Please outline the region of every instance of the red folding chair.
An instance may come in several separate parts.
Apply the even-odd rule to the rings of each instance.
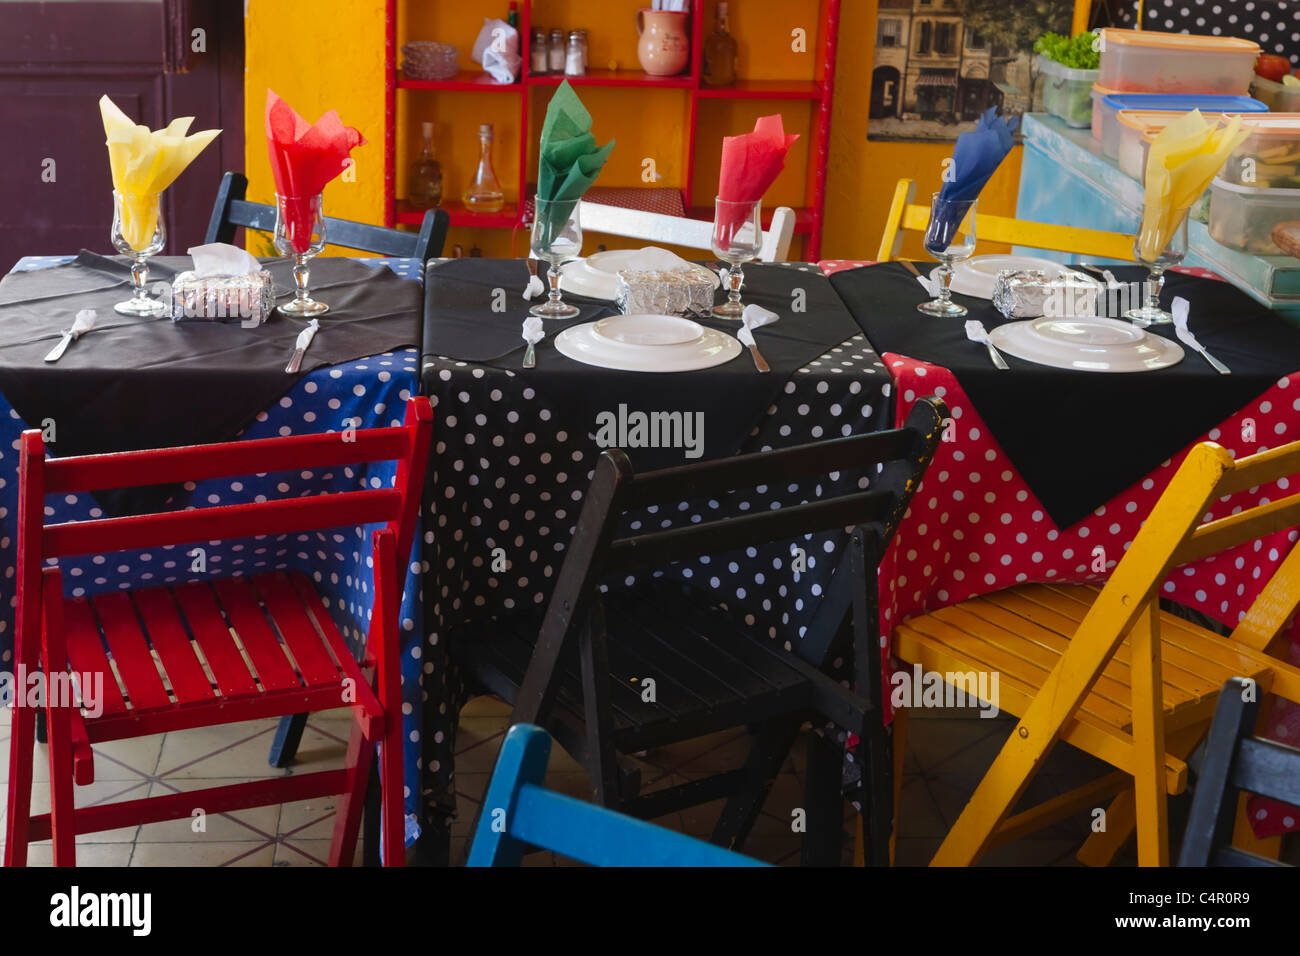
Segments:
[[[400,866],[405,856],[398,618],[405,562],[410,555],[432,427],[429,400],[419,396],[408,402],[404,426],[47,460],[40,430],[26,430],[21,438],[15,660],[31,675],[44,665],[52,812],[33,816],[30,811],[36,708],[19,704],[13,712],[4,865],[25,866],[29,841],[52,840],[54,865],[75,865],[75,835],[190,816],[197,806],[210,813],[341,794],[330,855],[331,865],[351,864],[376,744],[381,746],[382,846],[387,864]],[[355,716],[345,768],[75,809],[72,787],[93,782],[93,743],[336,708],[349,703]],[[386,524],[373,533],[373,609],[363,661],[356,662],[305,573],[279,571],[75,598],[64,597],[61,568],[44,559],[372,524]],[[397,461],[395,487],[47,525],[43,516],[45,495],[387,461]],[[102,712],[95,716],[66,691],[70,674],[103,674]]]

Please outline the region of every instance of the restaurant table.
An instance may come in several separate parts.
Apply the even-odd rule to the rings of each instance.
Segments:
[[[465,361],[439,354],[439,342],[427,327],[421,363],[422,386],[434,406],[435,426],[424,523],[428,572],[424,584],[427,645],[422,651],[426,682],[424,733],[437,741],[421,776],[431,840],[444,839],[457,809],[453,763],[457,715],[467,691],[449,646],[465,628],[498,615],[540,610],[549,598],[598,455],[591,417],[578,417],[571,402],[558,401],[567,384],[583,383],[592,370],[560,355],[548,343],[562,325],[547,321],[548,339],[539,346],[536,371],[519,368],[524,345],[517,335],[526,306],[517,296],[528,277],[522,262],[515,262],[506,314],[493,313],[485,292],[480,321],[508,324],[518,351],[499,363]],[[849,321],[845,336],[776,384],[777,399],[759,413],[738,451],[751,452],[878,430],[892,421],[891,385],[883,363]],[[839,532],[809,536],[796,543],[806,556],[806,571],[793,570],[796,557],[789,542],[718,559],[709,555],[674,565],[668,572],[771,637],[797,641],[810,619],[832,572],[845,535]],[[755,496],[728,496],[627,515],[627,529],[665,528],[710,517],[795,502],[838,489],[838,475],[800,486],[755,489]],[[817,278],[808,295],[831,291],[814,264],[746,266],[746,282],[757,286],[761,275]],[[665,389],[723,381],[721,368],[663,376]],[[589,319],[617,313],[613,304],[567,295]],[[792,324],[788,301],[780,322],[755,334],[766,355],[773,337]],[[475,282],[502,266],[468,260],[464,281]],[[747,352],[728,363],[727,375],[757,375]],[[644,407],[655,408],[660,386],[650,382]],[[425,282],[432,291],[436,265]]]
[[[312,576],[343,636],[356,648],[364,637],[372,606],[369,536],[339,531],[204,543],[207,574],[191,571],[196,561],[190,545],[124,553],[59,559],[72,597],[235,573],[296,568]],[[238,434],[240,440],[402,424],[406,402],[417,390],[417,348],[410,347],[310,371],[295,382],[286,375],[286,393]],[[385,462],[318,474],[306,471],[188,483],[169,499],[166,508],[228,504],[274,497],[292,497],[353,489],[359,480],[373,487],[392,485],[396,465]],[[0,394],[0,568],[0,669],[12,668],[19,436],[27,427],[41,427],[39,422],[24,422],[6,398]],[[400,615],[405,653],[402,658],[402,692],[409,740],[406,756],[408,840],[414,839],[420,736],[418,723],[421,677],[418,655],[422,616],[419,600],[420,564],[417,540],[408,564]],[[78,521],[104,516],[99,503],[90,494],[70,494],[60,499],[46,498],[46,521]],[[401,277],[422,281],[422,263],[413,259],[370,258],[354,260],[377,268],[386,267]],[[70,261],[73,256],[20,259],[14,271],[48,268]],[[71,349],[93,348],[93,331]],[[329,313],[322,320],[321,337],[329,334]],[[56,430],[51,452],[59,454]],[[231,335],[239,335],[239,326],[231,324]],[[122,373],[148,375],[147,369]]]
[[[901,423],[917,398],[935,394],[947,402],[953,426],[943,440],[881,567],[881,616],[886,633],[906,618],[1024,583],[1098,583],[1108,576],[1195,441],[1068,526],[1058,526],[1010,459],[951,369],[916,357],[886,352],[882,355],[895,385],[894,419]],[[1161,586],[1162,597],[1199,612],[1229,628],[1235,626],[1300,536],[1292,528],[1173,570]],[[1300,366],[1196,439],[1216,441],[1238,458],[1300,439]],[[1252,808],[1257,835],[1266,836],[1300,828],[1295,812],[1284,805],[1257,799]],[[1283,480],[1244,492],[1211,509],[1207,517],[1218,517],[1286,496],[1290,480]],[[1266,733],[1293,746],[1300,737],[1300,706],[1276,699]],[[873,264],[869,261],[827,260],[819,264],[828,275]],[[1161,407],[1135,407],[1131,414],[1150,417],[1152,428],[1160,428]],[[1300,665],[1300,648],[1293,629],[1290,661]],[[1204,278],[1219,278],[1202,268],[1176,270]],[[972,346],[972,362],[987,362],[983,348]],[[1216,386],[1216,376],[1206,367],[1206,388]],[[1184,362],[1204,363],[1188,349]],[[916,315],[917,321],[941,321]]]

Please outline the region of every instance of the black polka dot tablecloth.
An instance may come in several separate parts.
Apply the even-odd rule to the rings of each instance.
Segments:
[[[564,421],[530,385],[524,372],[425,355],[421,376],[435,411],[434,447],[423,516],[425,613],[423,749],[420,772],[424,811],[421,826],[444,832],[456,810],[453,762],[458,709],[468,693],[448,648],[457,629],[501,615],[541,610],[550,596],[599,453],[591,421]],[[701,589],[757,629],[788,644],[803,633],[830,578],[843,534],[835,531],[763,548],[703,556],[662,571]],[[878,430],[892,425],[891,380],[880,358],[858,333],[796,371],[743,444],[740,452],[751,452]],[[859,486],[864,478],[835,476],[647,509],[624,517],[626,531],[655,530],[808,501]],[[783,267],[821,274],[814,264],[791,263]]]
[[[1142,11],[1142,28],[1148,30],[1211,36],[1237,37],[1258,43],[1263,52],[1288,56],[1294,66],[1300,65],[1300,0],[1145,0]],[[1137,1],[1117,3],[1117,26],[1133,29],[1137,19]]]

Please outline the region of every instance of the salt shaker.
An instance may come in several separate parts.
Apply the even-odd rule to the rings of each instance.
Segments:
[[[548,70],[548,47],[547,34],[543,28],[533,28],[530,49],[530,72],[534,75],[546,74]]]
[[[550,73],[563,73],[565,68],[565,37],[563,29],[551,29],[548,53],[548,68]]]
[[[566,76],[575,77],[584,76],[585,68],[581,37],[578,31],[571,31],[568,36],[568,44],[565,59],[564,72]]]

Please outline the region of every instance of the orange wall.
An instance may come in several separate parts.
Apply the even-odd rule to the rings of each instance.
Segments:
[[[330,215],[378,223],[383,221],[384,45],[384,0],[330,0],[327,16],[318,0],[248,0],[246,26],[246,162],[251,198],[269,202],[273,192],[262,129],[266,88],[272,87],[311,122],[327,109],[336,107],[344,122],[360,129],[369,143],[355,151],[356,182],[335,181],[326,190],[325,204]],[[875,255],[895,182],[902,177],[917,178],[919,197],[938,189],[941,160],[951,154],[951,144],[869,143],[866,136],[877,0],[843,0],[822,253],[825,258],[867,258]],[[631,165],[612,163],[608,185],[637,171],[646,127],[644,112],[628,111],[597,133],[616,136]],[[751,34],[757,10],[782,22],[772,35],[789,36],[784,21],[791,12],[817,9],[805,0],[732,0],[732,17],[737,35]],[[981,195],[981,212],[1012,214],[1018,185],[1021,152],[1018,146]],[[489,256],[510,254],[507,230],[457,230],[453,239],[468,248],[475,240]],[[575,0],[549,0],[534,5],[559,22],[590,22],[601,11]],[[742,45],[739,68],[750,76],[766,70],[775,54],[757,41]],[[491,5],[443,6],[440,0],[421,15],[460,20],[468,16],[478,22]],[[665,160],[659,167],[674,179],[679,176],[680,130],[668,130],[662,148]],[[721,126],[732,126],[734,110],[758,109],[751,103],[701,109],[701,120]],[[508,193],[514,191],[515,153],[499,145],[496,166]],[[773,189],[799,189],[804,162],[801,155]],[[786,103],[790,129],[804,129],[808,121],[806,104]],[[704,136],[695,158],[701,171],[717,161]],[[596,112],[602,98],[629,96],[629,91],[588,90]],[[457,141],[441,144],[459,165],[469,149]],[[419,126],[402,106],[398,118],[404,129]],[[398,152],[399,179],[411,156]],[[539,121],[543,101],[534,103],[534,121]],[[696,184],[703,189],[709,177],[700,171]],[[704,3],[705,17],[712,17],[713,0]],[[659,99],[674,100],[675,93],[654,93]],[[516,254],[522,254],[524,236],[516,240]],[[461,65],[473,67],[465,48]],[[627,45],[630,29],[617,34]],[[905,247],[921,258],[919,245]],[[665,112],[681,114],[667,102]],[[601,50],[593,47],[593,67]]]

